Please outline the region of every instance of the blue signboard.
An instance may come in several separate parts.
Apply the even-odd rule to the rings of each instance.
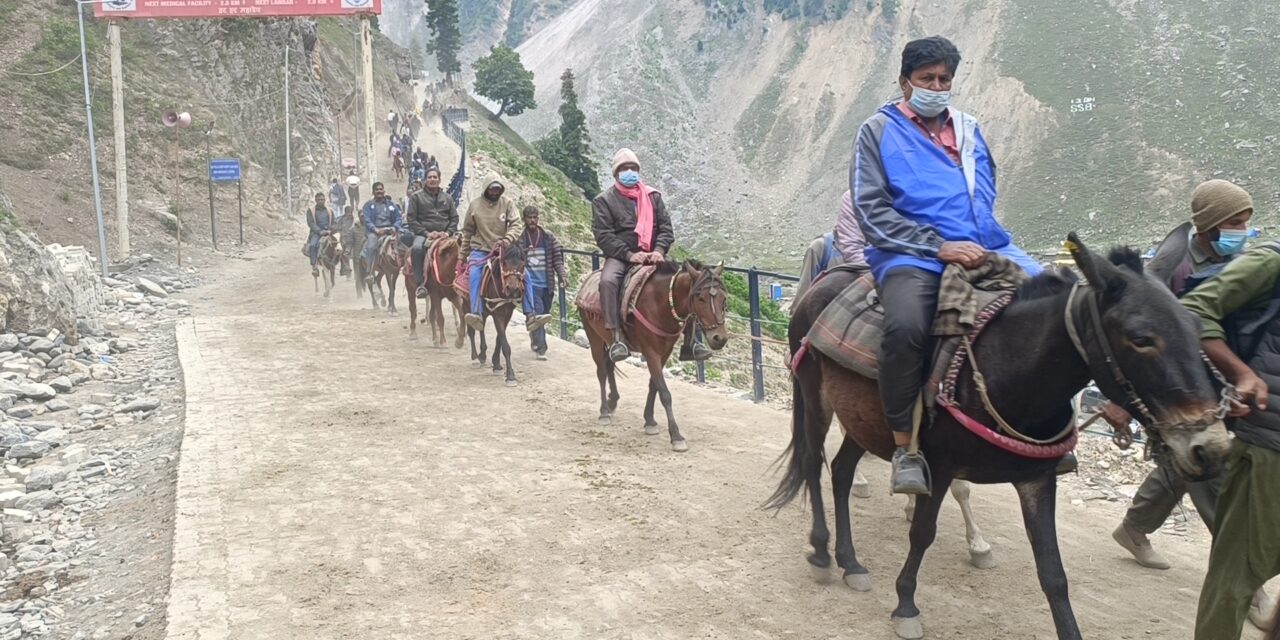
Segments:
[[[223,159],[211,159],[209,167],[210,179],[214,181],[237,181],[241,179],[241,167],[239,158],[225,158]]]

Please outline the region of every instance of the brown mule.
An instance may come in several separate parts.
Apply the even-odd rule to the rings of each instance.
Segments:
[[[342,247],[337,232],[322,236],[319,247],[319,266],[324,282],[324,298],[329,299],[336,280],[336,269],[342,257]]]
[[[423,321],[431,324],[433,346],[446,347],[447,338],[442,301],[448,300],[455,310],[457,331],[455,348],[463,348],[465,340],[465,331],[463,297],[453,286],[460,253],[460,246],[458,237],[444,237],[434,241],[428,251],[424,265],[425,274],[414,274],[406,279],[406,286],[423,278],[423,286],[428,290],[428,307]],[[416,338],[417,305],[415,289],[409,293],[409,303],[411,315],[411,335]]]
[[[395,301],[395,291],[398,280],[405,264],[408,260],[409,249],[401,244],[396,235],[392,234],[379,238],[379,247],[374,259],[374,263],[372,271],[372,284],[370,288],[375,308],[380,308],[383,297],[382,281],[386,281],[386,303],[388,313],[393,314],[397,312]]]
[[[646,434],[655,435],[661,432],[654,418],[655,400],[660,398],[667,417],[670,441],[673,451],[687,451],[688,446],[674,419],[671,395],[665,380],[664,367],[676,344],[682,337],[685,323],[694,317],[702,327],[709,345],[714,351],[723,348],[729,339],[725,324],[726,292],[723,281],[723,266],[706,267],[692,260],[684,263],[663,262],[638,291],[634,312],[624,313],[623,328],[632,349],[641,352],[649,371],[650,379],[644,414]],[[616,365],[607,354],[613,338],[601,314],[584,308],[580,298],[577,303],[597,369],[601,398],[599,422],[609,423],[619,398],[615,376]]]

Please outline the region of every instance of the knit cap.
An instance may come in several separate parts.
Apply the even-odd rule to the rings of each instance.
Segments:
[[[1219,179],[1214,179],[1202,183],[1195,188],[1192,195],[1191,206],[1193,212],[1192,221],[1198,234],[1214,229],[1230,218],[1242,212],[1253,208],[1253,202],[1248,192],[1234,183]]]
[[[628,163],[633,163],[639,166],[639,162],[638,158],[634,152],[627,148],[621,148],[615,155],[613,159],[612,169],[612,173],[616,176],[621,166]]]

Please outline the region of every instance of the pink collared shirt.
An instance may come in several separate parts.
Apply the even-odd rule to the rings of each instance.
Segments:
[[[917,125],[918,129],[936,145],[942,149],[955,163],[960,164],[961,158],[958,146],[954,120],[949,109],[947,110],[945,120],[939,133],[935,135],[920,116],[915,113],[909,106],[905,100],[896,104],[901,113]]]

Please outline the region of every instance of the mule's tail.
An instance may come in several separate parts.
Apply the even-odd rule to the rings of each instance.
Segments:
[[[791,502],[806,489],[806,476],[805,461],[810,456],[808,437],[805,420],[805,403],[798,375],[793,377],[792,438],[788,446],[775,462],[773,467],[778,468],[785,462],[785,472],[777,488],[764,504],[763,508],[777,511]]]

